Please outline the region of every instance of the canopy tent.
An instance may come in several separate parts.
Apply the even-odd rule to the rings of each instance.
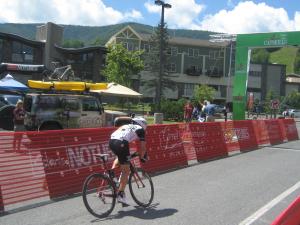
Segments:
[[[0,80],[0,91],[20,92],[23,92],[28,90],[29,88],[25,85],[15,80],[14,79],[10,74],[7,74],[4,78]]]
[[[119,84],[113,83],[109,83],[108,86],[108,88],[104,90],[92,90],[89,92],[95,92],[104,95],[116,96],[123,97],[140,97],[143,95],[131,89]]]

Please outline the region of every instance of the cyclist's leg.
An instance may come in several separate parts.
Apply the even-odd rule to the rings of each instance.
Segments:
[[[130,172],[129,161],[130,152],[129,151],[129,143],[124,141],[116,140],[110,140],[109,145],[110,148],[117,157],[114,162],[112,168],[115,168],[118,164],[120,165],[121,173],[120,185],[118,190],[120,191],[124,191],[127,183],[128,181],[128,177]]]

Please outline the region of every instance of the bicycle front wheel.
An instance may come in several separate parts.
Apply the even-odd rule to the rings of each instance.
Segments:
[[[152,203],[154,195],[154,188],[152,180],[149,174],[142,169],[135,169],[135,171],[130,174],[129,179],[129,189],[133,199],[138,205],[143,207],[147,207]]]
[[[83,186],[83,201],[85,206],[90,213],[96,217],[103,218],[107,216],[111,213],[114,208],[116,201],[116,193],[111,179],[106,176],[102,174],[96,173],[97,174],[92,174],[88,177],[86,179]]]

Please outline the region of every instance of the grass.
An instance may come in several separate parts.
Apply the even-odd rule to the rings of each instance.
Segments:
[[[286,71],[287,74],[294,73],[294,62],[298,48],[294,47],[284,47],[277,51],[270,54],[270,59],[268,60],[272,63],[283,64],[287,66]]]

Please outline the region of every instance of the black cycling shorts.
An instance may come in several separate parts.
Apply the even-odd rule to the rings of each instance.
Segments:
[[[123,141],[115,139],[111,139],[109,142],[109,146],[111,150],[112,150],[115,155],[117,155],[118,159],[120,164],[128,164],[130,160],[129,159],[130,154],[129,147],[129,143],[127,141]]]

